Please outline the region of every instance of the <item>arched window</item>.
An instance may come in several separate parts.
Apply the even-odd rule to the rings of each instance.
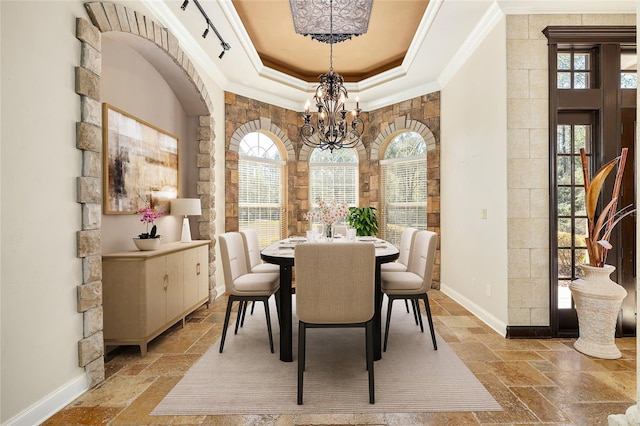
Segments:
[[[319,200],[340,202],[345,203],[350,206],[358,206],[358,157],[355,149],[349,148],[343,148],[332,152],[315,148],[312,153],[309,160],[309,172],[310,204],[311,208],[317,207]]]
[[[286,162],[282,160],[282,154],[277,142],[266,134],[258,132],[252,132],[244,136],[239,145],[238,174],[238,214],[240,230],[251,228],[256,230],[262,247],[283,238],[285,223],[283,218],[284,198],[284,171]]]
[[[380,228],[384,239],[399,246],[400,236],[405,227],[414,227],[418,229],[427,229],[427,167],[426,156],[427,148],[425,140],[419,133],[407,131],[395,136],[387,145],[380,163],[381,189],[382,193],[381,202]]]

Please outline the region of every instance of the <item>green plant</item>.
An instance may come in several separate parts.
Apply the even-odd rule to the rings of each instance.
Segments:
[[[378,223],[376,211],[375,207],[350,207],[347,219],[348,225],[357,230],[356,231],[356,236],[370,236],[375,235],[378,231]]]

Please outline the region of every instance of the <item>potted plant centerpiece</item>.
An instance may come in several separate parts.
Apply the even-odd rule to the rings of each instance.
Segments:
[[[623,148],[620,156],[605,164],[590,181],[588,163],[585,150],[580,150],[584,178],[585,198],[588,227],[586,241],[589,263],[579,265],[583,273],[583,278],[573,281],[569,286],[574,300],[579,322],[579,338],[574,344],[575,349],[587,355],[607,359],[616,359],[622,356],[615,343],[615,327],[622,302],[628,293],[624,288],[611,280],[609,276],[615,270],[614,266],[606,264],[607,251],[612,248],[610,241],[612,230],[619,221],[635,211],[631,205],[618,210],[617,206],[627,154],[627,148]],[[611,200],[605,206],[598,217],[595,216],[599,198],[605,180],[614,168],[617,168]]]
[[[133,238],[134,243],[139,250],[154,250],[159,247],[161,239],[161,235],[157,234],[157,226],[152,222],[156,219],[163,215],[163,211],[158,211],[148,206],[138,210],[137,213],[142,215],[141,222],[146,223],[146,232],[139,234],[137,238]],[[149,230],[149,225],[151,225],[151,230]]]
[[[356,231],[356,236],[374,236],[378,231],[378,224],[376,210],[374,207],[350,207],[347,219],[348,225],[357,230]]]

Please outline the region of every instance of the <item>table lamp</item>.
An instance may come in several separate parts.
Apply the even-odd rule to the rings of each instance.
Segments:
[[[194,215],[201,215],[201,206],[200,199],[180,198],[171,200],[171,214],[174,215],[184,216],[182,229],[181,242],[190,242],[192,241],[189,221],[187,216]]]

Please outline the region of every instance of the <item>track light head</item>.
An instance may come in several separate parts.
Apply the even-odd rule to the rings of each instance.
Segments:
[[[222,59],[222,58],[224,55],[226,51],[224,50],[223,50],[218,57],[220,58],[218,59]]]
[[[202,38],[206,38],[206,35],[207,37],[209,31],[209,27],[207,27],[204,31],[202,35]]]
[[[189,1],[190,0],[184,0],[184,1],[181,6],[181,9],[184,11],[188,5]]]

